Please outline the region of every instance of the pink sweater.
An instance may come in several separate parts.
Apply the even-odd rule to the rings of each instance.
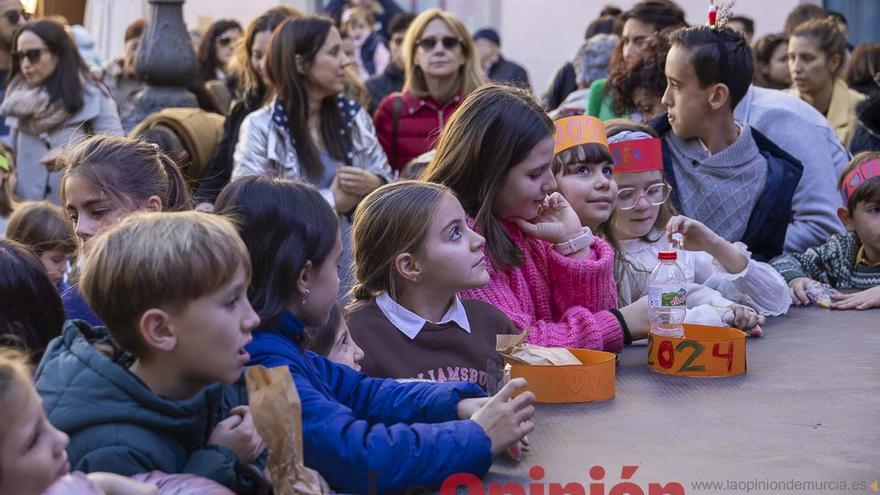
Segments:
[[[521,329],[531,328],[528,343],[549,347],[583,348],[596,350],[619,351],[624,340],[618,319],[608,310],[617,308],[617,293],[613,275],[613,249],[603,240],[596,238],[588,257],[577,259],[560,255],[550,243],[526,236],[514,223],[504,222],[504,226],[514,243],[523,252],[524,258],[522,267],[499,272],[486,263],[491,279],[487,286],[463,292],[461,296],[484,301],[500,309]],[[469,217],[469,224],[473,226],[473,219]]]

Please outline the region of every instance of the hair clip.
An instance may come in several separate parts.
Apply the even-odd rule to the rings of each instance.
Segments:
[[[708,8],[708,27],[714,30],[718,30],[724,28],[733,16],[733,8],[736,3],[736,0],[715,4],[715,0],[710,0],[710,4]]]

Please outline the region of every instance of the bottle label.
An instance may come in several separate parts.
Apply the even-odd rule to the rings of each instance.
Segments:
[[[685,306],[687,293],[685,288],[681,288],[677,290],[670,290],[664,291],[662,287],[650,287],[648,292],[649,300],[649,305],[652,307],[664,307]]]

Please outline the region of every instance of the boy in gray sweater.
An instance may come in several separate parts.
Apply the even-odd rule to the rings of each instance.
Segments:
[[[671,47],[666,63],[667,88],[662,100],[669,113],[650,123],[663,138],[665,176],[674,187],[673,202],[683,214],[701,221],[727,240],[744,242],[758,259],[764,261],[782,254],[788,229],[807,205],[801,205],[798,190],[803,168],[800,162],[750,126],[734,121],[733,110],[746,94],[751,83],[752,55],[748,45],[740,35],[727,28],[696,26],[675,31],[670,37]]]

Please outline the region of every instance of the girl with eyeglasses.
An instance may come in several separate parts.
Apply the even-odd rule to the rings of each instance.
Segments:
[[[403,56],[405,64],[405,80],[403,92],[390,94],[383,99],[375,113],[374,120],[379,140],[388,156],[392,169],[399,172],[414,158],[432,149],[437,138],[445,124],[464,98],[485,81],[472,38],[464,24],[452,13],[434,8],[421,13],[410,25],[403,42]]]
[[[13,39],[12,70],[0,112],[7,117],[6,122],[11,128],[11,142],[17,158],[18,174],[16,192],[23,200],[39,200],[48,199],[57,204],[60,176],[58,158],[63,146],[73,144],[92,134],[122,135],[122,129],[116,106],[110,94],[94,77],[62,24],[50,19],[41,19],[25,24]]]
[[[618,188],[615,209],[603,233],[614,239],[616,246],[615,273],[620,305],[627,304],[646,295],[648,279],[657,262],[657,254],[673,245],[673,234],[681,234],[679,262],[690,283],[687,302],[689,311],[702,306],[709,311],[691,312],[691,314],[717,315],[717,324],[725,324],[749,331],[764,322],[766,316],[776,316],[786,313],[791,303],[785,282],[769,264],[754,261],[743,243],[730,243],[698,221],[676,214],[668,200],[672,189],[663,179],[661,146],[654,131],[648,127],[628,121],[619,120],[607,122],[609,148],[615,161],[614,178]]]

